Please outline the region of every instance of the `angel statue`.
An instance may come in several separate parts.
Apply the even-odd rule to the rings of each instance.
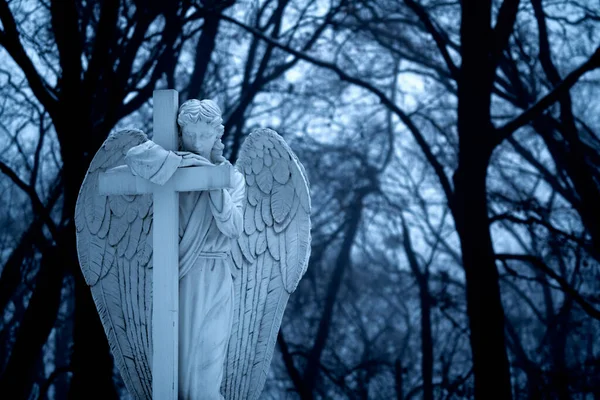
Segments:
[[[265,383],[285,306],[306,270],[310,253],[310,214],[311,204],[308,181],[303,166],[281,136],[271,129],[255,129],[242,145],[229,188],[179,193],[179,339],[178,390],[180,399],[257,399]],[[223,156],[221,110],[213,100],[188,100],[179,107],[178,117],[180,151],[168,151],[147,138],[143,132],[133,129],[122,130],[110,135],[94,157],[80,190],[76,210],[77,244],[80,263],[86,281],[90,287],[116,362],[128,390],[136,399],[152,399],[152,254],[153,198],[150,194],[105,196],[98,193],[98,173],[126,164],[132,173],[159,185],[164,185],[179,168],[198,166],[231,165]]]

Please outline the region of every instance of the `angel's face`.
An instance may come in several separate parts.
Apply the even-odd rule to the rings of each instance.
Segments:
[[[195,123],[188,123],[182,127],[182,140],[183,150],[192,152],[200,155],[206,158],[209,158],[213,146],[217,139],[217,133],[216,129],[205,122],[201,120]]]

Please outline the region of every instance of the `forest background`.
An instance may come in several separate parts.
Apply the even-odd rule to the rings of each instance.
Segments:
[[[183,101],[189,98],[214,98],[224,111],[226,153],[233,162],[246,135],[257,126],[276,129],[300,156],[310,179],[313,204],[312,254],[307,274],[288,304],[263,399],[322,399],[600,399],[600,0],[177,0],[0,0],[0,393],[10,399],[82,399],[93,393],[103,399],[126,398],[88,289],[81,275],[75,250],[74,203],[91,158],[110,132],[133,125],[151,134],[152,91],[156,89],[177,88]]]

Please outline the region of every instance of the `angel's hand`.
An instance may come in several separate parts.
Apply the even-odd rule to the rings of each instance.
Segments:
[[[213,166],[214,164],[204,157],[200,155],[194,153],[186,152],[178,152],[178,155],[182,156],[181,162],[179,166],[181,168],[187,167],[202,166]]]

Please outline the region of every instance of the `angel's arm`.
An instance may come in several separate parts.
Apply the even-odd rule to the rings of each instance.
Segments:
[[[209,160],[197,154],[183,151],[169,151],[149,139],[143,143],[130,149],[125,156],[125,161],[134,174],[142,177],[160,185],[164,185],[178,168],[185,167],[207,165],[213,165]]]
[[[217,226],[222,233],[228,237],[233,238],[237,238],[242,233],[243,227],[243,205],[245,194],[245,183],[243,175],[235,170],[233,185],[232,189],[224,189],[212,190],[209,192],[210,200],[209,204],[216,221]]]
[[[129,166],[133,173],[154,183],[161,185],[167,182],[180,165],[182,160],[181,156],[171,151],[165,149],[150,140],[148,140],[143,143],[130,149],[125,156],[125,163]]]

